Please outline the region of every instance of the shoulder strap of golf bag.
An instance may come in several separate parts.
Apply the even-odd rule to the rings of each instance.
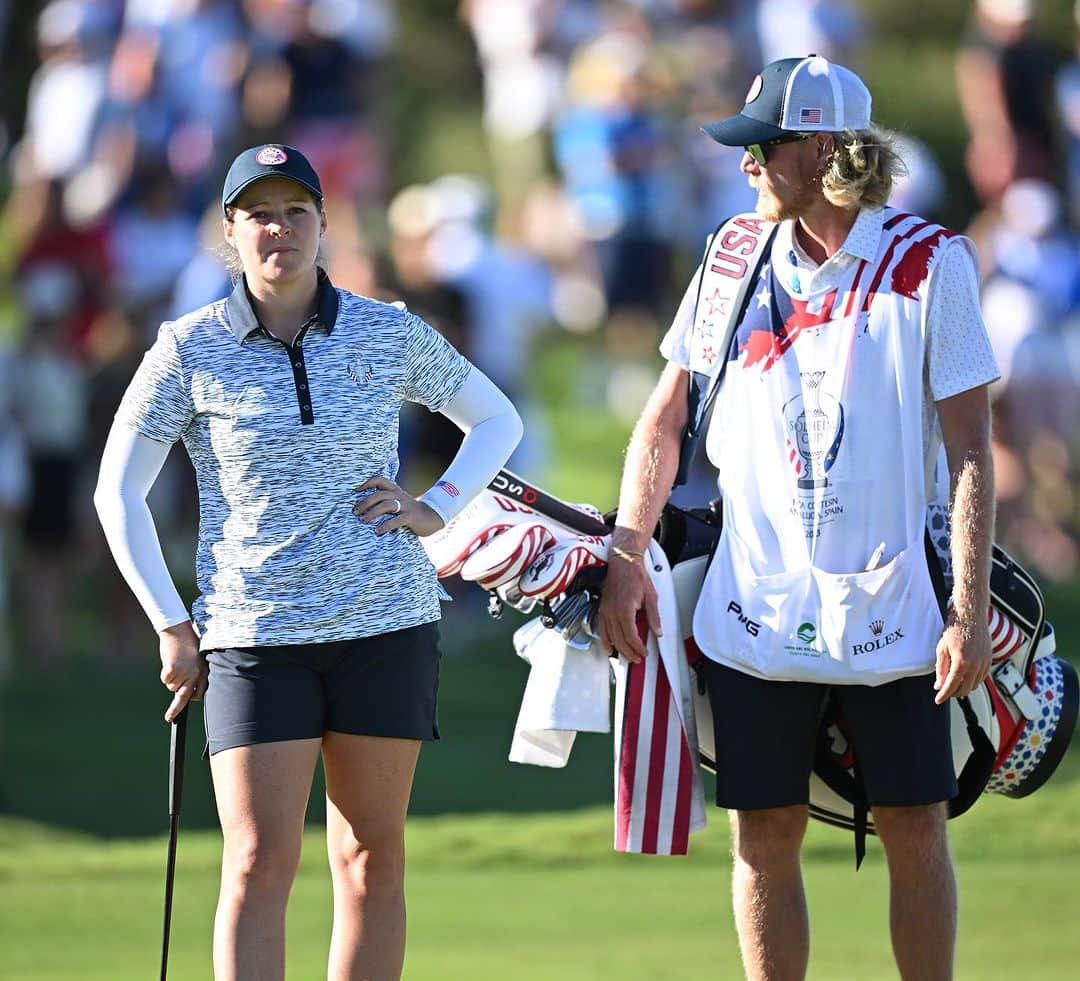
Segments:
[[[688,424],[683,437],[675,486],[682,486],[687,480],[691,463],[697,451],[703,426],[726,371],[730,349],[735,333],[745,313],[751,294],[753,285],[770,250],[779,225],[775,223],[768,234],[759,237],[753,251],[745,262],[745,271],[734,294],[721,344],[718,349],[721,360],[715,376],[691,370],[688,394]],[[721,222],[710,238],[703,259],[693,311],[691,331],[697,331],[698,312],[703,286],[710,269],[710,258],[717,240],[739,216]]]

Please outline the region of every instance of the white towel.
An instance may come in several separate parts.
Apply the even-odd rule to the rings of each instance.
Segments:
[[[671,570],[659,545],[650,544],[648,568],[657,592],[663,638],[648,637],[649,657],[633,666],[621,658],[614,663],[595,644],[585,653],[568,647],[556,631],[544,628],[538,617],[514,633],[515,650],[532,665],[509,756],[512,761],[554,767],[566,766],[577,731],[609,732],[609,677],[613,666],[616,685],[615,764],[615,847],[618,851],[668,855],[687,854],[689,834],[706,826],[706,812],[700,772],[694,702],[695,690],[687,662]]]
[[[610,731],[610,695],[611,661],[596,644],[584,651],[569,647],[557,631],[545,628],[538,617],[515,631],[514,644],[518,655],[532,665],[516,723],[509,758],[513,762],[552,767],[565,767],[577,732],[593,732],[606,733]]]

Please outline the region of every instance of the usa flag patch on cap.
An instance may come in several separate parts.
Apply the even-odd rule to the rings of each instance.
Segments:
[[[822,110],[818,107],[802,107],[799,112],[799,122],[802,124],[821,124],[822,120]]]

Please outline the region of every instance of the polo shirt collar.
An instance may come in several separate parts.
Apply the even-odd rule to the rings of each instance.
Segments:
[[[868,262],[872,261],[876,256],[884,222],[884,208],[861,208],[840,250]]]
[[[241,275],[232,293],[226,300],[226,309],[230,328],[239,343],[243,343],[249,335],[261,327],[253,308],[245,277]],[[325,327],[327,334],[332,333],[337,317],[339,302],[338,294],[325,271],[319,267],[317,274],[318,280],[316,310],[313,321]]]

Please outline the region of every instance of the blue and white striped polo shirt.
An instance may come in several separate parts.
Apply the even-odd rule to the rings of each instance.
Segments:
[[[352,488],[373,475],[396,478],[399,411],[405,399],[436,411],[454,399],[472,367],[436,330],[404,309],[335,289],[321,271],[318,310],[289,347],[260,327],[242,281],[230,297],[163,325],[122,400],[116,418],[148,438],[169,443],[182,439],[196,471],[201,508],[195,573],[200,594],[191,611],[204,648],[325,642],[373,635],[433,621],[440,616],[437,579],[417,536],[403,529],[380,536],[351,512],[358,497]]]

